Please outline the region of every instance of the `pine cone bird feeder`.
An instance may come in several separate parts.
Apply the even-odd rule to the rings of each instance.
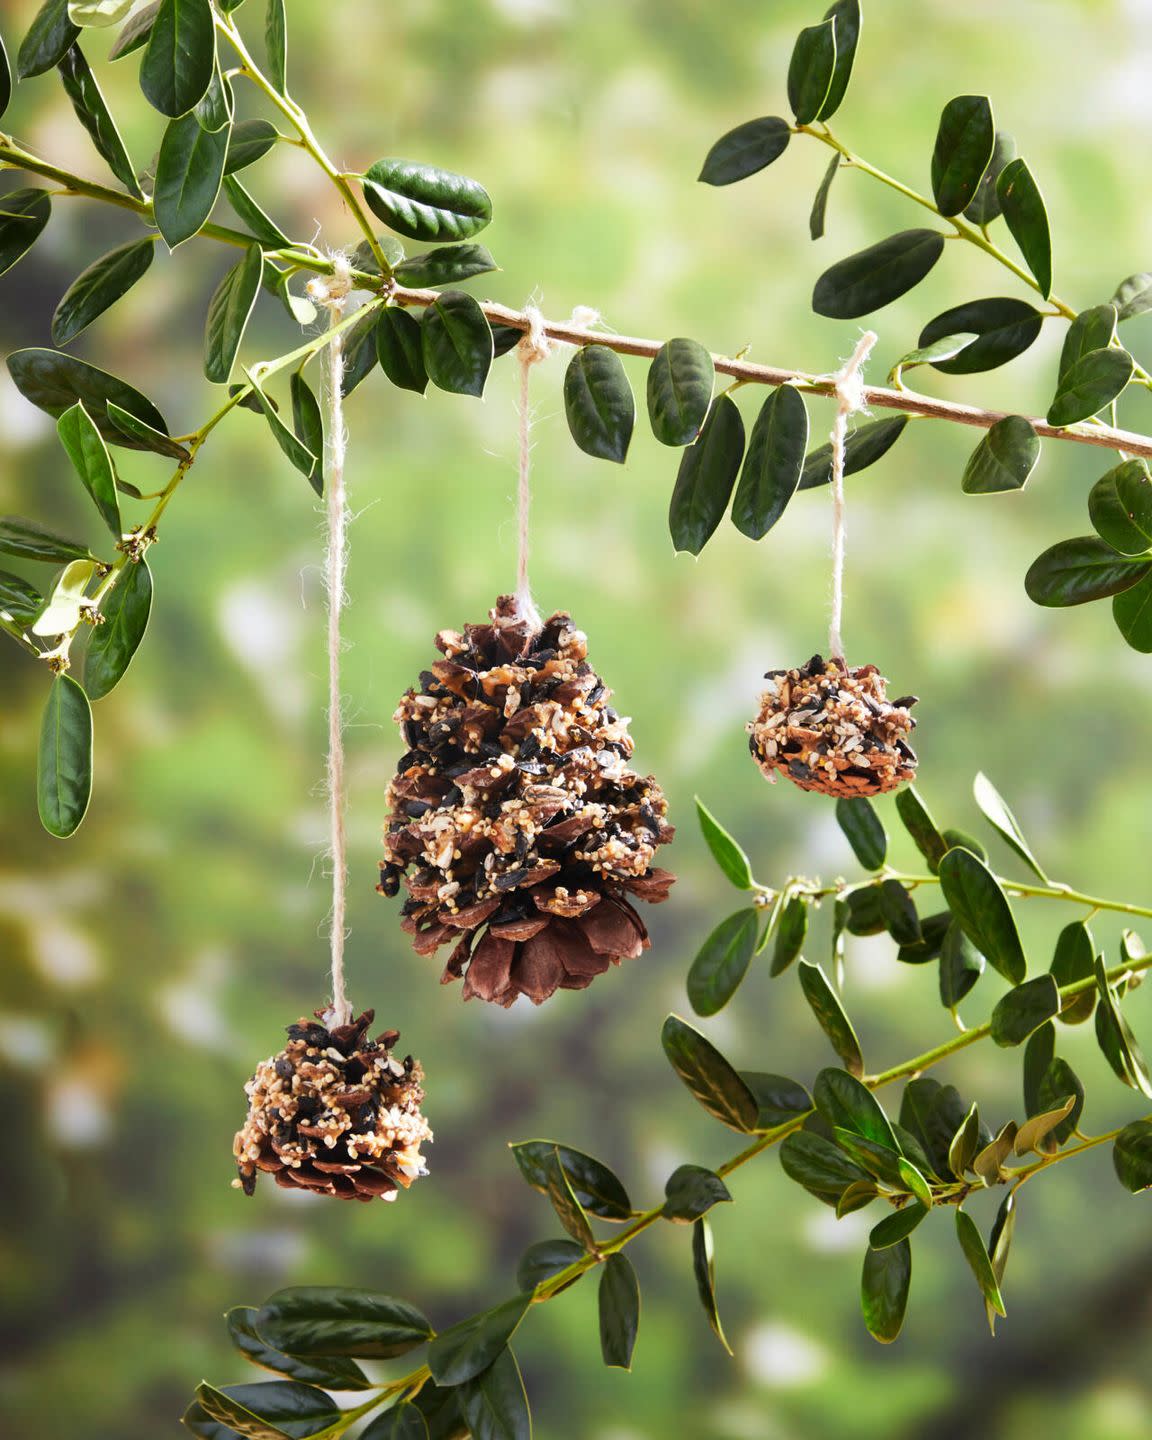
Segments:
[[[843,661],[815,655],[803,668],[769,671],[757,718],[748,725],[751,753],[768,780],[774,781],[778,771],[801,788],[843,798],[874,795],[895,789],[915,777],[917,758],[906,738],[916,723],[909,711],[917,697],[909,695],[888,701],[886,680],[872,664],[850,669]]]
[[[240,1177],[233,1183],[252,1195],[259,1171],[271,1172],[279,1186],[349,1199],[395,1199],[399,1190],[427,1172],[419,1147],[433,1136],[421,1109],[423,1069],[410,1055],[399,1061],[391,1055],[400,1033],[387,1030],[374,1041],[366,1035],[375,1013],[368,1009],[355,1022],[332,1028],[303,1018],[288,1028],[289,1042],[278,1054],[262,1062],[245,1088],[249,1103],[247,1120],[233,1142]]]
[[[408,748],[391,783],[379,890],[389,896],[406,886],[402,924],[420,955],[454,944],[441,980],[464,979],[463,994],[510,1006],[521,993],[539,1005],[559,988],[584,989],[612,963],[638,956],[649,944],[647,931],[631,900],[663,901],[675,877],[651,864],[656,850],[674,836],[660,785],[629,767],[633,746],[627,722],[608,705],[609,693],[586,659],[587,639],[561,611],[536,628],[520,615],[512,596],[500,598],[488,622],[436,635],[442,657],[402,699],[395,716]]]

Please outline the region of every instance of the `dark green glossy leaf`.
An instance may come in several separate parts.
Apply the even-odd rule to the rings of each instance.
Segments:
[[[905,828],[928,865],[933,874],[937,873],[940,861],[947,850],[948,846],[922,799],[913,785],[902,787],[895,798],[897,812]]]
[[[151,27],[140,73],[140,85],[147,99],[161,113],[173,118],[186,115],[203,97],[211,82],[216,61],[215,32],[210,0],[163,0]]]
[[[908,1238],[879,1250],[868,1249],[865,1256],[861,1285],[862,1310],[867,1328],[874,1338],[885,1344],[893,1342],[898,1336],[904,1320],[911,1278],[911,1247]]]
[[[716,186],[734,183],[760,171],[777,159],[785,150],[791,137],[789,123],[780,117],[768,116],[746,122],[721,136],[709,150],[698,178],[700,182]]]
[[[887,1216],[872,1229],[869,1236],[869,1248],[874,1251],[882,1250],[906,1240],[922,1221],[928,1212],[923,1203],[913,1202]]]
[[[939,957],[951,920],[950,912],[946,910],[919,919],[920,935],[918,940],[901,945],[898,951],[897,958],[900,963],[911,964],[927,963]]]
[[[1140,653],[1152,653],[1152,571],[1134,586],[1113,598],[1112,607],[1114,622],[1129,646]]]
[[[24,624],[30,623],[44,606],[44,596],[33,584],[21,577],[5,571],[0,571],[0,616]]]
[[[531,1422],[527,1397],[516,1359],[509,1348],[502,1352],[488,1369],[460,1387],[459,1398],[460,1410],[473,1440],[531,1440]]]
[[[923,939],[918,912],[911,895],[903,883],[895,879],[885,879],[878,888],[879,899],[885,927],[899,946],[916,945]]]
[[[47,191],[34,187],[9,191],[0,198],[0,275],[8,270],[29,251],[47,224],[51,214],[51,197]]]
[[[1089,494],[1089,515],[1096,530],[1109,546],[1122,554],[1135,555],[1148,551],[1152,544],[1152,487],[1147,462],[1142,459],[1133,459],[1124,462],[1110,470],[1096,482]]]
[[[217,131],[233,123],[235,108],[235,99],[231,83],[223,74],[218,61],[214,67],[212,80],[207,91],[195,108],[198,123],[208,130]]]
[[[1030,1037],[1025,1048],[1022,1070],[1023,1094],[1025,1113],[1028,1117],[1036,1116],[1041,1110],[1039,1097],[1041,1082],[1055,1056],[1055,1044],[1056,1036],[1054,1024],[1048,1023],[1039,1027]]]
[[[997,180],[997,195],[1003,216],[1044,298],[1049,298],[1052,284],[1052,263],[1051,240],[1048,218],[1042,195],[1025,161],[1016,157],[1005,165]]]
[[[266,0],[265,38],[268,69],[268,76],[278,93],[286,95],[287,28],[285,8],[285,0]]]
[[[446,291],[431,305],[425,309],[422,322],[422,355],[427,374],[434,384],[446,391],[478,397],[482,395],[493,358],[492,336],[487,320],[475,299],[461,291]]]
[[[608,1256],[601,1273],[598,1294],[599,1322],[602,1356],[606,1366],[630,1370],[640,1317],[640,1292],[638,1280],[632,1264],[622,1252]]]
[[[846,437],[843,473],[847,476],[867,468],[879,461],[897,441],[907,424],[908,417],[903,414],[893,417],[869,422],[860,426]],[[832,466],[831,444],[825,444],[809,453],[805,459],[798,490],[808,490],[831,482]]]
[[[847,909],[846,926],[849,933],[859,936],[878,934],[886,930],[886,924],[878,890],[874,885],[849,892],[846,898]]]
[[[1083,1085],[1069,1063],[1057,1055],[1050,1063],[1040,1083],[1038,1094],[1038,1102],[1041,1113],[1049,1113],[1061,1107],[1069,1097],[1073,1097],[1073,1106],[1064,1119],[1049,1132],[1055,1148],[1066,1142],[1076,1130],[1083,1112],[1085,1093]]]
[[[123,533],[113,465],[104,441],[82,403],[78,401],[58,419],[57,429],[60,440],[75,470],[105,523],[118,543]]]
[[[727,1004],[743,979],[756,948],[759,924],[759,911],[752,907],[747,907],[726,918],[709,935],[694,959],[687,978],[688,999],[697,1015],[708,1016],[715,1014]]]
[[[290,392],[294,432],[303,445],[313,454],[321,457],[324,452],[324,428],[322,411],[317,397],[300,372],[294,372],[290,378]]]
[[[1066,426],[1095,416],[1121,394],[1133,375],[1134,361],[1127,351],[1113,346],[1088,352],[1066,371],[1059,381],[1057,391],[1047,414],[1048,422],[1055,426]]]
[[[859,318],[885,306],[911,290],[931,271],[943,252],[944,236],[938,231],[923,228],[902,231],[839,262],[817,279],[811,306],[817,314],[838,319]]]
[[[155,246],[151,237],[125,244],[102,256],[86,268],[69,287],[58,304],[52,320],[52,341],[57,346],[65,346],[129,291],[151,267]]]
[[[252,393],[264,414],[270,429],[281,451],[289,461],[307,480],[317,495],[323,495],[323,470],[321,457],[311,451],[280,418],[270,399],[245,370],[245,378],[252,387]]]
[[[88,133],[95,148],[130,194],[142,199],[143,193],[137,180],[134,167],[92,70],[78,45],[73,45],[59,62],[59,69],[64,89],[72,104],[75,114]]]
[[[428,1428],[429,1440],[469,1440],[470,1432],[460,1413],[459,1392],[454,1388],[436,1386],[431,1381],[427,1381],[411,1402],[422,1413]]]
[[[1152,570],[1152,559],[1122,556],[1096,536],[1082,536],[1060,542],[1045,551],[1033,562],[1025,577],[1025,588],[1028,595],[1036,604],[1053,607],[1077,605],[1116,595],[1133,586]]]
[[[429,1440],[429,1429],[424,1416],[414,1403],[406,1402],[393,1406],[375,1419],[360,1433],[359,1440]]]
[[[808,1113],[812,1108],[812,1100],[803,1086],[787,1077],[765,1072],[742,1072],[741,1077],[757,1101],[758,1113],[756,1129],[761,1132],[786,1124]]]
[[[189,452],[185,446],[172,440],[169,436],[110,399],[106,403],[108,426],[101,432],[116,445],[126,446],[129,440],[137,442],[135,446],[128,447],[145,450],[180,460],[186,459]]]
[[[662,1043],[666,1056],[684,1083],[704,1109],[729,1127],[742,1133],[752,1133],[758,1124],[758,1106],[755,1098],[741,1077],[720,1052],[698,1031],[677,1016],[671,1015],[665,1020],[662,1032]]]
[[[814,241],[822,238],[825,232],[826,210],[831,188],[840,167],[841,157],[838,151],[830,161],[814,197],[809,219],[810,238]]]
[[[375,214],[400,235],[410,239],[426,241],[456,241],[469,239],[489,223],[492,216],[491,200],[486,190],[477,182],[464,176],[412,161],[388,158],[376,162],[362,177],[365,198]]]
[[[241,261],[227,272],[211,298],[208,309],[205,334],[204,371],[207,378],[214,383],[225,384],[230,378],[246,328],[260,290],[264,263],[259,245],[249,247]]]
[[[819,1072],[812,1093],[816,1109],[831,1126],[843,1128],[897,1154],[899,1150],[891,1125],[880,1104],[870,1090],[853,1075],[844,1070],[830,1067]]]
[[[338,1390],[357,1391],[370,1388],[370,1383],[362,1370],[353,1360],[337,1356],[312,1361],[289,1355],[268,1344],[256,1329],[257,1309],[252,1307],[235,1307],[225,1316],[231,1342],[249,1361],[265,1369],[300,1382]]]
[[[441,1385],[457,1385],[473,1378],[489,1367],[505,1349],[531,1302],[531,1293],[520,1293],[492,1309],[470,1317],[437,1335],[429,1346],[428,1364],[434,1379]]]
[[[991,1035],[997,1045],[1008,1047],[1020,1045],[1040,1026],[1056,1016],[1059,1011],[1059,997],[1057,984],[1051,974],[1045,974],[1018,985],[1001,999],[993,1010],[991,1018]]]
[[[1001,1204],[991,1230],[987,1247],[998,1288],[1002,1286],[1015,1226],[1016,1200],[1014,1191],[1010,1190]],[[992,1333],[997,1312],[986,1301],[986,1313]]]
[[[990,494],[1022,489],[1040,457],[1041,443],[1029,420],[1021,416],[1009,415],[996,422],[987,432],[970,456],[962,475],[962,491],[968,494]]]
[[[1135,1194],[1152,1186],[1152,1120],[1142,1119],[1127,1125],[1116,1138],[1113,1149],[1113,1162],[1117,1176],[1124,1187]]]
[[[1013,813],[996,788],[983,772],[978,772],[973,784],[973,794],[979,808],[984,816],[1010,848],[1023,860],[1042,883],[1049,884],[1048,878],[1033,854]]]
[[[486,248],[477,244],[460,244],[436,248],[400,261],[394,268],[395,279],[401,284],[408,287],[437,286],[460,283],[478,275],[495,271],[499,268]]]
[[[711,1227],[706,1217],[696,1221],[693,1228],[692,1243],[693,1269],[699,1298],[711,1328],[727,1352],[731,1355],[732,1351],[725,1337],[718,1310],[715,1282],[714,1245]]]
[[[992,1138],[983,1131],[979,1117],[978,1107],[974,1102],[969,1108],[949,1143],[947,1155],[948,1168],[957,1179],[962,1179],[968,1171],[972,1170],[975,1158]]]
[[[1125,1084],[1152,1099],[1152,1078],[1146,1060],[1127,1021],[1122,1012],[1115,987],[1108,981],[1102,957],[1098,956],[1095,963],[1099,1001],[1096,1011],[1095,1021],[1098,1044],[1117,1077]]]
[[[683,451],[669,508],[669,527],[675,549],[698,555],[723,518],[744,455],[745,433],[743,421],[735,402],[723,393],[714,402],[695,442]]]
[[[359,1288],[346,1287],[304,1286],[282,1289],[271,1296],[259,1310],[255,1323],[259,1335],[274,1347],[291,1355],[310,1358],[338,1356],[371,1359],[388,1359],[403,1355],[432,1336],[431,1324],[419,1310],[405,1301]]]
[[[79,36],[81,30],[69,18],[67,0],[45,0],[38,11],[18,50],[16,66],[16,77],[22,80],[45,73],[60,62]]]
[[[674,338],[664,344],[651,363],[647,379],[647,406],[653,434],[663,444],[678,447],[690,445],[700,432],[711,404],[715,374],[712,356],[702,344],[689,338]]]
[[[516,1278],[520,1291],[530,1291],[583,1258],[587,1253],[582,1245],[569,1238],[556,1238],[535,1243],[526,1250],[519,1263]]]
[[[230,130],[224,170],[229,176],[257,162],[277,143],[280,134],[272,123],[263,119],[237,121]]]
[[[579,448],[593,457],[623,463],[626,458],[634,424],[635,410],[633,397],[623,365],[616,353],[604,345],[594,344],[579,348],[572,357],[565,374],[564,385],[565,410],[570,431]]]
[[[851,76],[862,23],[862,13],[860,0],[837,0],[825,13],[825,19],[833,19],[835,23],[836,58],[831,84],[820,111],[820,118],[826,122],[838,110],[844,98]]]
[[[153,0],[130,16],[124,24],[109,52],[108,60],[115,61],[141,48],[147,43],[160,8],[161,0]]]
[[[11,101],[13,89],[13,78],[10,64],[2,36],[0,36],[0,118],[6,112]]]
[[[892,1189],[898,1190],[906,1188],[899,1168],[900,1162],[896,1153],[886,1147],[869,1140],[842,1126],[835,1126],[830,1130],[835,1145],[876,1181]],[[841,1195],[837,1208],[841,1210],[845,1199]]]
[[[950,850],[939,863],[939,876],[944,897],[962,929],[975,946],[1000,973],[1014,985],[1019,985],[1026,973],[1026,960],[1011,907],[997,879],[982,861],[968,850],[958,847]]]
[[[998,178],[1005,165],[1016,157],[1016,143],[1012,135],[998,130],[996,134],[992,157],[977,187],[973,198],[964,211],[965,218],[977,225],[985,226],[1000,216],[1001,210],[996,188]]]
[[[888,837],[883,824],[870,800],[864,796],[850,799],[838,799],[836,806],[836,819],[860,864],[870,870],[878,870],[883,867],[887,856]]]
[[[797,488],[804,465],[809,428],[806,406],[800,392],[790,385],[783,385],[772,391],[764,402],[753,427],[733,502],[732,519],[737,529],[753,540],[759,540],[778,522]]]
[[[800,982],[806,999],[818,1022],[847,1070],[858,1077],[864,1073],[864,1063],[858,1040],[842,1005],[820,966],[801,960],[799,967]]]
[[[72,835],[82,821],[89,805],[92,787],[93,739],[91,707],[83,688],[70,675],[62,674],[53,678],[42,720],[38,753],[37,790],[39,815],[45,830],[60,839]]]
[[[376,327],[379,311],[369,310],[345,334],[343,348],[343,369],[342,394],[346,399],[372,373],[379,361],[376,340]],[[449,345],[442,328],[437,337],[437,344]],[[423,335],[420,342],[423,348]]]
[[[1147,312],[1152,306],[1152,274],[1145,272],[1139,272],[1126,278],[1117,288],[1111,302],[1116,308],[1118,321],[1122,322]]]
[[[967,1212],[959,1208],[956,1212],[956,1223],[957,1237],[962,1251],[976,1279],[986,1302],[1002,1317],[1006,1313],[991,1260],[975,1222]]]
[[[320,1434],[339,1419],[339,1409],[330,1396],[318,1388],[295,1381],[273,1381],[218,1388],[202,1381],[196,1390],[196,1398],[203,1410],[212,1418],[248,1440],[283,1440],[284,1435],[296,1440]]]
[[[1083,921],[1073,921],[1064,927],[1058,936],[1050,971],[1060,989],[1093,977],[1096,950],[1091,933]],[[1096,991],[1089,989],[1064,1003],[1059,1018],[1066,1024],[1080,1024],[1091,1018],[1096,1004]]]
[[[942,1005],[952,1010],[969,993],[981,976],[985,967],[984,957],[963,932],[958,923],[952,921],[946,930],[940,952],[939,987]]]
[[[162,140],[156,166],[154,209],[157,226],[170,249],[174,249],[197,233],[210,216],[220,190],[228,147],[229,130],[205,131],[192,113],[169,122]]]
[[[890,373],[890,380],[893,384],[904,371],[926,364],[935,364],[953,358],[978,338],[974,332],[947,334],[929,343],[904,354],[897,362]]]
[[[713,857],[728,880],[740,890],[754,889],[754,882],[748,857],[732,836],[724,829],[698,797],[695,798],[696,810],[702,834]]]
[[[950,357],[943,357],[931,363],[942,373],[957,374],[981,373],[1002,366],[1028,349],[1040,335],[1045,316],[1026,301],[1007,297],[992,297],[963,303],[941,313],[928,322],[920,332],[919,345],[927,346],[945,337],[971,333],[977,337]]]
[[[805,1129],[786,1136],[780,1147],[780,1162],[787,1176],[825,1203],[834,1207],[849,1186],[868,1180],[868,1172],[845,1154],[843,1150],[820,1134]]]
[[[105,440],[128,448],[150,449],[155,447],[126,434],[109,419],[107,405],[112,401],[162,435],[167,436],[167,425],[162,415],[146,397],[122,380],[79,359],[50,349],[28,348],[10,353],[6,362],[13,381],[24,398],[56,418],[81,399]]]
[[[774,977],[784,973],[801,954],[808,928],[808,904],[802,896],[793,895],[784,904],[777,923],[770,974]]]
[[[0,517],[0,552],[31,560],[66,563],[76,560],[92,558],[92,553],[86,546],[57,535],[34,522],[19,516],[8,515]]]
[[[820,118],[828,99],[835,71],[837,54],[836,25],[834,20],[826,19],[822,23],[803,29],[797,38],[791,57],[787,78],[787,93],[797,124],[806,125]]]
[[[554,1152],[558,1152],[563,1169],[576,1197],[582,1208],[604,1220],[620,1222],[630,1219],[633,1213],[630,1199],[624,1186],[613,1172],[604,1164],[578,1150],[547,1140],[531,1140],[510,1145],[520,1173],[530,1186],[545,1194],[548,1188],[548,1165]]]
[[[949,1153],[955,1134],[966,1122],[968,1110],[954,1086],[941,1084],[932,1077],[921,1077],[907,1082],[901,1102],[900,1126],[911,1134],[921,1145],[933,1172],[941,1176],[949,1176]]]
[[[1058,372],[1061,381],[1083,357],[1095,350],[1109,347],[1117,338],[1116,331],[1117,317],[1115,307],[1109,304],[1093,307],[1078,314],[1070,324],[1063,343]]]
[[[558,1148],[554,1146],[552,1152],[544,1159],[542,1167],[548,1196],[557,1215],[568,1234],[587,1250],[593,1251],[596,1245],[595,1236],[585,1211],[576,1196],[561,1161]]]
[[[714,1172],[698,1165],[686,1164],[677,1168],[669,1178],[665,1187],[666,1200],[663,1209],[664,1217],[677,1223],[693,1223],[717,1204],[731,1201],[732,1197],[721,1177]]]
[[[945,106],[940,119],[931,166],[931,183],[938,210],[946,217],[958,215],[973,201],[994,153],[995,129],[990,101],[984,96],[966,95],[953,98]]]
[[[376,322],[375,337],[378,360],[383,372],[395,386],[422,394],[426,391],[428,379],[423,357],[421,327],[416,318],[402,308],[390,305],[382,309]]]
[[[261,245],[268,250],[291,246],[289,238],[265,212],[235,176],[225,173],[223,181],[223,190],[237,216]]]

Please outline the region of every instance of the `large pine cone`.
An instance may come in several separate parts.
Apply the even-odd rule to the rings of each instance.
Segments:
[[[394,896],[402,878],[408,891],[401,923],[422,955],[455,941],[442,980],[464,979],[463,994],[510,1006],[521,993],[538,1005],[560,988],[584,989],[613,962],[638,956],[649,944],[646,928],[627,897],[664,901],[675,877],[651,866],[656,847],[672,840],[664,794],[653,778],[641,776],[627,764],[634,748],[627,722],[608,705],[609,692],[586,660],[587,640],[565,613],[556,613],[537,630],[518,615],[513,597],[500,597],[488,623],[436,635],[441,658],[403,698],[395,716],[409,747],[391,784],[379,890]]]
[[[393,1029],[372,1040],[365,1034],[375,1015],[370,1009],[352,1023],[329,1030],[322,1024],[303,1019],[288,1027],[289,1043],[276,1055],[262,1062],[245,1088],[250,1103],[246,1122],[233,1141],[240,1179],[233,1183],[253,1195],[258,1171],[269,1171],[283,1188],[299,1188],[344,1199],[395,1199],[399,1190],[427,1172],[419,1147],[433,1136],[421,1111],[423,1071],[410,1055],[400,1062],[390,1054],[400,1035]]]

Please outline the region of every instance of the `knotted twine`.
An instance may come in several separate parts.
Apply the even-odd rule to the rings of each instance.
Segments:
[[[865,407],[865,388],[861,370],[877,340],[877,334],[867,330],[861,336],[851,356],[839,371],[831,377],[838,404],[831,432],[832,470],[831,478],[833,517],[832,592],[829,631],[829,656],[844,663],[842,631],[846,530],[844,484],[845,449],[848,421],[851,415]]]

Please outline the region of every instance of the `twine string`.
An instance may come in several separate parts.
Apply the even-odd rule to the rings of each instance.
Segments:
[[[534,304],[527,304],[524,311],[529,326],[516,347],[520,366],[518,408],[519,421],[518,470],[518,538],[517,577],[515,595],[517,612],[536,629],[543,623],[531,594],[529,574],[531,487],[530,478],[531,436],[531,416],[529,400],[529,382],[532,365],[549,358],[553,344],[545,332],[545,321],[541,312]]]
[[[829,630],[829,656],[844,663],[844,650],[842,637],[846,535],[844,480],[845,449],[848,423],[850,416],[864,408],[865,390],[861,369],[877,341],[877,334],[868,330],[861,335],[850,358],[832,378],[838,404],[831,432],[833,533],[832,546],[832,591]]]

